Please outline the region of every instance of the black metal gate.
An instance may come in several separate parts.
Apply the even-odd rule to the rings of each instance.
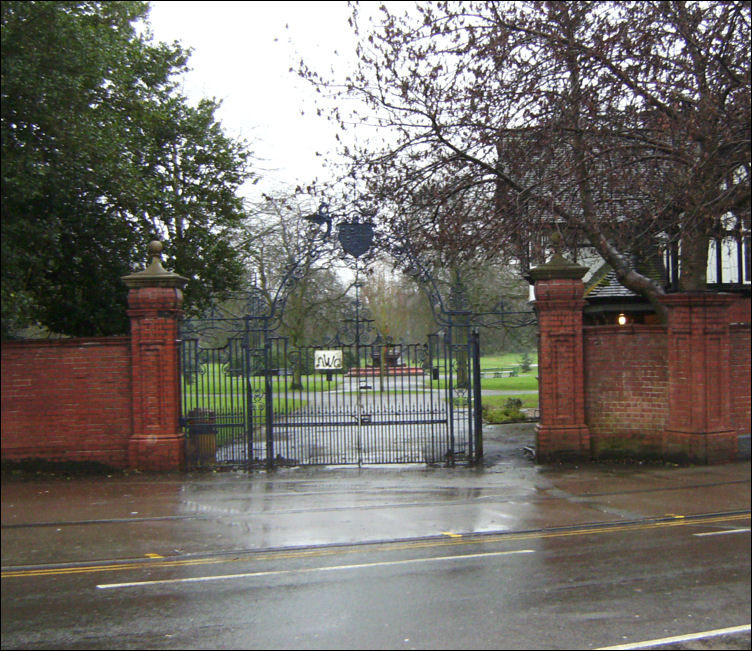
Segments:
[[[375,234],[372,208],[355,206],[357,214],[341,216],[337,226],[342,250],[354,260],[355,283],[354,319],[343,316],[342,326],[355,325],[354,337],[336,335],[335,343],[314,347],[297,347],[275,334],[279,329],[286,299],[303,271],[301,261],[317,260],[330,245],[335,217],[323,202],[316,213],[305,218],[311,225],[299,254],[291,255],[274,294],[264,294],[253,283],[244,297],[243,318],[210,317],[208,329],[185,323],[181,337],[182,426],[185,431],[188,466],[196,467],[224,465],[239,467],[324,464],[475,463],[483,456],[478,327],[485,319],[486,313],[474,313],[468,306],[459,268],[443,278],[445,292],[411,247],[408,233],[390,235],[379,244],[425,290],[437,324],[444,329],[421,345],[395,344],[368,336],[363,327],[372,320],[363,316],[359,294],[359,258],[371,249]],[[502,307],[492,314],[502,320],[510,314]],[[230,313],[216,306],[220,314]]]
[[[425,344],[327,346],[292,347],[285,338],[271,336],[269,329],[255,326],[251,318],[224,330],[235,332],[220,345],[208,346],[198,337],[184,336],[181,344],[182,424],[186,437],[186,454],[189,467],[239,467],[330,464],[473,463],[482,456],[478,335],[467,328],[449,328],[446,334],[430,336]]]

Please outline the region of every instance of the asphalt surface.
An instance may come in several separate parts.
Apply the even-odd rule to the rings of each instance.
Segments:
[[[549,529],[604,523],[750,511],[750,457],[727,465],[682,467],[658,464],[589,464],[535,465],[530,453],[534,443],[534,426],[528,423],[485,428],[485,462],[477,468],[427,467],[423,465],[355,467],[307,467],[279,469],[272,472],[214,472],[156,475],[133,473],[94,477],[4,476],[2,486],[2,568],[150,556],[180,556],[225,551],[361,543],[379,541]]]
[[[80,477],[3,473],[2,491],[3,648],[600,648],[619,640],[641,640],[641,648],[700,649],[749,649],[749,566],[750,464],[748,451],[730,465],[681,467],[661,464],[534,464],[534,424],[485,427],[485,462],[476,468],[405,466],[283,468],[274,471],[155,474],[126,473]]]

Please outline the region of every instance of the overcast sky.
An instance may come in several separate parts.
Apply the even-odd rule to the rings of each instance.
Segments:
[[[278,184],[305,185],[326,173],[316,152],[324,154],[335,150],[334,132],[323,118],[316,117],[313,88],[291,71],[302,58],[324,73],[334,64],[341,69],[352,57],[354,42],[347,20],[349,11],[345,1],[313,2],[247,2],[151,1],[150,23],[156,40],[170,42],[177,40],[194,51],[188,63],[193,70],[186,76],[184,90],[189,98],[210,97],[222,100],[223,104],[217,115],[229,134],[249,140],[257,160],[256,165],[264,180],[249,193],[273,191]]]

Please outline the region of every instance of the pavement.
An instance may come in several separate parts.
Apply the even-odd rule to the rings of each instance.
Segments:
[[[737,462],[713,466],[678,466],[662,464],[535,464],[529,451],[534,445],[533,423],[484,427],[485,462],[474,468],[427,467],[423,465],[356,467],[304,467],[252,472],[226,471],[180,474],[119,473],[106,476],[75,477],[3,473],[2,487],[2,568],[85,563],[103,560],[184,557],[278,548],[358,544],[396,540],[525,532],[649,520],[698,517],[721,513],[750,513],[750,466],[748,437]]]

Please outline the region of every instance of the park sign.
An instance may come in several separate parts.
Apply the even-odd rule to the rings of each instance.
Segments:
[[[322,371],[336,371],[342,369],[342,361],[343,357],[342,350],[316,350],[314,353],[315,370]]]

